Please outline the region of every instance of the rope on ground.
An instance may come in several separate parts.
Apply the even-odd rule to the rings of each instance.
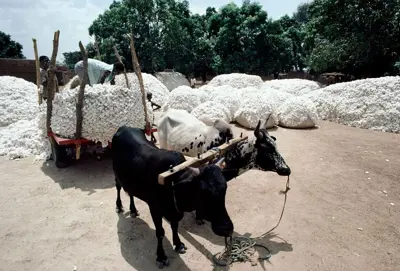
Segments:
[[[288,175],[285,191],[281,191],[282,194],[284,194],[284,202],[280,217],[276,225],[268,231],[256,238],[251,238],[242,236],[230,237],[230,241],[228,243],[228,238],[225,238],[225,250],[224,252],[213,255],[213,260],[216,265],[221,266],[225,266],[230,265],[235,262],[242,262],[251,261],[253,266],[257,264],[252,258],[256,251],[256,247],[264,248],[267,252],[267,255],[263,257],[259,257],[258,260],[268,260],[272,255],[270,251],[267,246],[258,243],[257,241],[263,238],[278,227],[282,219],[286,204],[287,200],[287,194],[290,189],[289,185],[290,183],[289,177]]]

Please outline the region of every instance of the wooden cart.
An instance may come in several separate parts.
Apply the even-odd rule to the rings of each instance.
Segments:
[[[87,71],[88,61],[87,53],[81,42],[78,43],[82,54],[84,67],[84,77],[81,83],[76,110],[77,120],[75,138],[64,138],[54,133],[51,128],[52,103],[54,98],[55,91],[54,81],[56,60],[58,49],[60,31],[56,31],[54,34],[53,45],[53,51],[51,59],[50,67],[48,71],[48,88],[47,109],[46,124],[47,130],[47,134],[51,143],[52,157],[57,168],[63,168],[69,166],[69,162],[70,160],[67,154],[67,148],[76,147],[76,160],[80,160],[81,146],[83,145],[94,144],[96,143],[82,137],[82,123],[83,119],[82,112],[85,85],[88,79]],[[130,42],[132,57],[132,61],[134,65],[135,72],[138,77],[141,91],[142,93],[142,102],[144,107],[145,123],[146,121],[145,132],[149,137],[150,135],[152,142],[156,141],[153,133],[157,131],[156,127],[150,125],[147,114],[146,97],[144,87],[143,80],[134,45],[133,35],[128,35]],[[38,98],[39,106],[42,102],[42,98],[40,92],[40,71],[37,46],[35,38],[33,39],[36,67],[37,78]],[[129,84],[125,68],[124,66],[124,72],[127,86],[129,89]],[[123,63],[115,47],[114,48],[116,55],[121,63]],[[111,143],[109,141],[107,146],[111,147]]]

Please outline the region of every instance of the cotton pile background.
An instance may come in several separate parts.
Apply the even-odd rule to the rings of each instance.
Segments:
[[[8,125],[14,123],[19,120],[30,120],[36,117],[38,113],[38,98],[37,89],[36,85],[23,79],[18,78],[10,76],[0,76],[0,127]]]

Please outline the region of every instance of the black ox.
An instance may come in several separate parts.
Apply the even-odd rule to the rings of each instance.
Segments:
[[[234,227],[225,207],[225,199],[227,184],[220,168],[212,164],[198,169],[189,167],[171,176],[171,184],[158,185],[158,175],[170,169],[170,164],[174,166],[186,161],[182,153],[160,149],[147,139],[143,130],[122,126],[112,138],[112,156],[117,192],[116,208],[118,212],[122,212],[123,208],[120,196],[121,187],[130,195],[130,212],[133,217],[139,215],[133,200],[134,196],[144,201],[148,204],[156,230],[156,235],[158,240],[156,261],[159,268],[167,267],[169,263],[163,248],[162,242],[165,232],[162,226],[162,217],[166,218],[170,222],[173,235],[173,244],[177,253],[184,253],[187,249],[178,236],[178,223],[183,217],[183,212],[190,212],[195,211],[201,214],[202,218],[211,222],[212,231],[217,235],[226,237],[232,235]]]

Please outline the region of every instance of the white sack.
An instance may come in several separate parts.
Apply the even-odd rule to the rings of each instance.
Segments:
[[[188,79],[182,74],[178,72],[157,72],[155,75],[157,79],[165,85],[168,89],[170,91],[180,86],[186,86],[190,87],[190,84]]]

